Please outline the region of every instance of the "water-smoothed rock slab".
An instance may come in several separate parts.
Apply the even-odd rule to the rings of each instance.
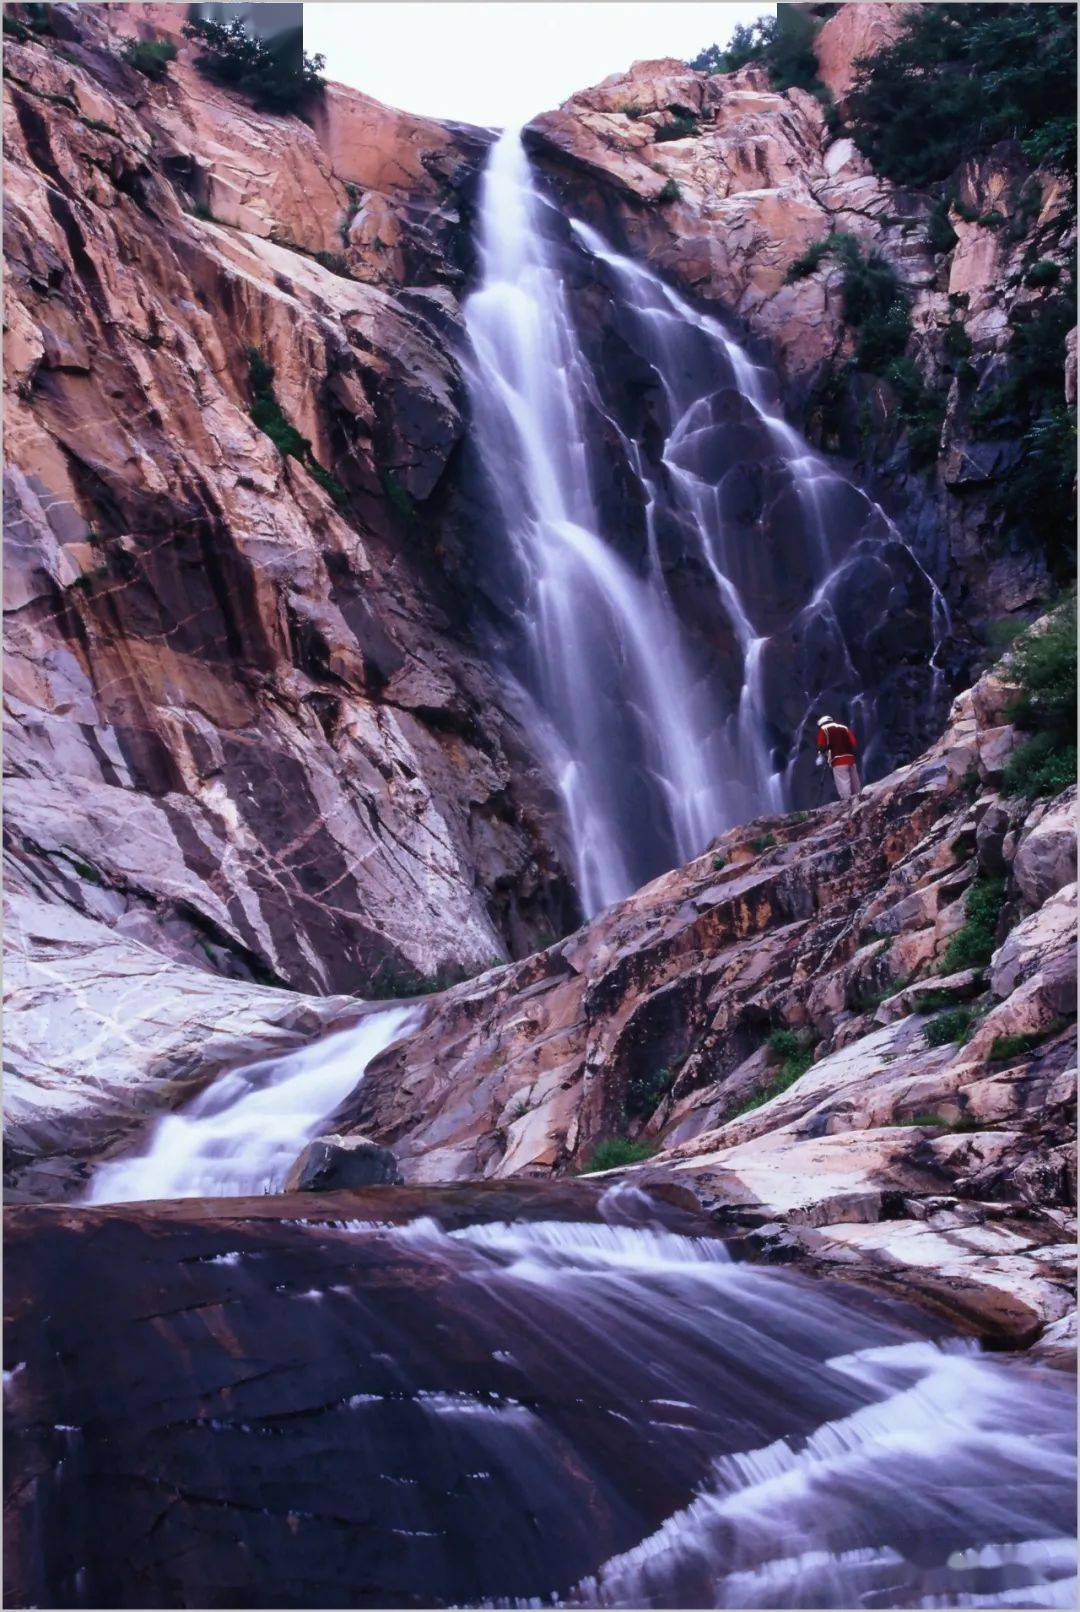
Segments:
[[[8,1604],[64,1607],[425,1606],[525,1599],[588,1605],[909,1605],[923,1597],[1011,1591],[1059,1605],[1071,1570],[1073,1394],[1065,1374],[980,1357],[973,1345],[933,1338],[934,1324],[855,1289],[733,1263],[706,1221],[667,1199],[570,1182],[449,1187],[84,1209],[23,1207],[7,1211]]]

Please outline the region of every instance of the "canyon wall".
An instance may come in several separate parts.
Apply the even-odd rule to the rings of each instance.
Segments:
[[[459,187],[474,178],[485,137],[405,117],[333,86],[314,123],[254,111],[197,72],[186,43],[162,83],[153,83],[119,59],[120,29],[176,24],[178,8],[52,7],[50,33],[6,41],[8,796],[12,899],[60,905],[189,966],[314,992],[384,990],[529,950],[575,910],[559,866],[558,829],[524,736],[458,625],[460,614],[420,515],[438,499],[463,431],[459,374],[452,354],[462,273],[449,250],[461,229]]]

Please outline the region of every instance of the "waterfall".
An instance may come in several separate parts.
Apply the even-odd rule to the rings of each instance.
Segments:
[[[288,1054],[244,1065],[219,1077],[180,1112],[167,1115],[155,1125],[143,1153],[104,1163],[94,1174],[85,1201],[101,1203],[167,1198],[237,1196],[281,1191],[289,1169],[307,1142],[327,1126],[335,1111],[358,1084],[372,1059],[409,1030],[417,1017],[416,1008],[401,1006],[369,1012],[349,1029],[318,1039]]]
[[[466,302],[467,375],[477,451],[496,504],[511,603],[501,649],[503,669],[525,696],[563,804],[578,891],[587,915],[700,851],[717,832],[762,813],[812,803],[812,733],[822,707],[850,719],[869,741],[864,760],[880,773],[899,759],[895,687],[926,688],[910,698],[928,732],[946,691],[940,660],[950,622],[940,591],[885,512],[810,447],[782,417],[769,371],[754,363],[717,320],[698,311],[643,265],[611,251],[594,229],[562,217],[536,184],[518,131],[509,131],[493,146],[480,188],[479,286]],[[649,377],[648,416],[638,431],[621,421],[617,387],[588,349],[589,332],[574,306],[576,280],[604,286],[616,335]],[[616,482],[636,489],[620,517],[600,488]]]

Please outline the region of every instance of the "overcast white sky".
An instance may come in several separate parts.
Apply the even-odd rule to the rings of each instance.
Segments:
[[[726,43],[735,24],[775,12],[775,6],[729,0],[336,0],[336,4],[307,2],[304,7],[306,49],[326,55],[326,75],[409,112],[500,127],[524,122],[637,60],[668,56],[687,59],[712,42]]]

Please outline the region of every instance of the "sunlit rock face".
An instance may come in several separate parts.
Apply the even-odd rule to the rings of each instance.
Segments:
[[[994,783],[1015,736],[1000,720],[1010,691],[990,676],[957,702],[943,738],[924,757],[864,791],[856,806],[763,819],[720,837],[704,856],[661,878],[546,953],[457,988],[433,1003],[416,1030],[376,1060],[337,1120],[393,1148],[407,1181],[555,1175],[587,1164],[599,1140],[619,1134],[661,1150],[634,1177],[679,1182],[759,1251],[892,1283],[995,1337],[1028,1343],[1072,1309],[1076,970],[1073,867],[1058,833],[1073,808],[1070,791],[1051,809],[999,797]],[[991,968],[941,969],[974,879],[1005,877]],[[814,1054],[788,1075],[769,1039],[780,1024]],[[928,1036],[936,1013],[970,1013],[967,1041]]]
[[[561,932],[575,909],[559,864],[557,824],[524,735],[462,631],[455,593],[429,552],[425,508],[438,498],[463,431],[452,291],[463,271],[445,256],[464,182],[483,156],[481,136],[409,119],[335,88],[319,126],[257,112],[198,73],[186,44],[161,85],[136,74],[115,55],[120,33],[157,27],[155,8],[55,8],[55,33],[10,47],[5,91],[7,368],[8,833],[15,862],[10,895],[44,897],[194,967],[315,992],[379,989],[529,950],[537,934]],[[273,371],[273,398],[296,447],[285,459],[253,419],[253,350]],[[403,220],[391,259],[366,258],[363,231],[345,240],[358,199]]]

